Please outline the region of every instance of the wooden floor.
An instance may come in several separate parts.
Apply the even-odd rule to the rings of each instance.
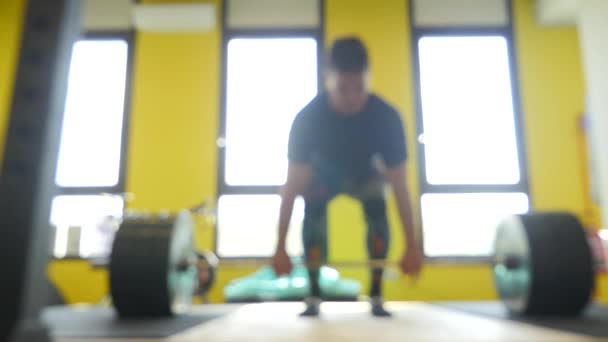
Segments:
[[[323,316],[319,319],[303,319],[296,316],[304,307],[299,303],[270,303],[246,305],[225,316],[179,334],[163,341],[201,342],[216,341],[252,341],[277,342],[294,341],[298,342],[325,341],[417,341],[481,341],[534,341],[561,342],[604,341],[579,335],[569,334],[524,324],[475,316],[423,303],[386,303],[396,316],[391,319],[376,319],[370,317],[368,303],[324,303],[322,307]],[[58,339],[59,342],[79,342],[161,341],[157,340],[130,339],[92,340]],[[192,310],[213,310],[213,306],[200,306]]]

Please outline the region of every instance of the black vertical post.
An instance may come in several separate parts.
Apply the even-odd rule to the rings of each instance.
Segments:
[[[50,337],[39,316],[47,300],[46,269],[48,257],[49,217],[60,136],[60,131],[66,96],[69,63],[73,42],[79,37],[81,0],[29,0],[26,11],[12,103],[6,137],[4,159],[0,173],[0,268],[2,274],[0,284],[0,341],[49,341]]]

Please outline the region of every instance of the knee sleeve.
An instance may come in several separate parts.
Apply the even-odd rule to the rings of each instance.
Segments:
[[[305,258],[308,263],[315,264],[320,264],[325,263],[327,256],[327,232],[326,223],[327,202],[315,202],[307,201],[305,205],[305,213],[302,233],[303,235],[303,241]]]
[[[378,198],[376,199],[366,200],[363,204],[368,228],[367,243],[369,257],[373,259],[382,259],[386,258],[390,241],[390,235],[386,210],[386,204],[384,198]]]

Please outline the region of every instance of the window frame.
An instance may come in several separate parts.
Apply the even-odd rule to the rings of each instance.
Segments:
[[[505,0],[508,22],[505,26],[452,26],[420,27],[415,26],[415,17],[413,1],[409,1],[409,18],[412,66],[412,75],[414,92],[416,131],[417,172],[419,189],[418,205],[420,206],[423,194],[505,193],[522,193],[528,196],[529,208],[532,209],[533,203],[529,188],[528,162],[520,92],[520,83],[515,45],[515,36],[513,24],[513,7],[512,0]],[[424,38],[431,37],[484,37],[486,36],[499,36],[504,38],[507,44],[509,68],[515,129],[516,147],[518,155],[518,164],[520,176],[519,182],[514,184],[432,184],[427,181],[425,146],[417,139],[424,133],[420,70],[419,41]],[[467,264],[485,264],[491,262],[491,256],[465,256],[461,255],[429,256],[425,253],[425,259],[432,263]],[[418,210],[418,217],[421,227],[420,245],[424,247],[424,226],[422,222],[422,210]]]
[[[279,194],[281,186],[265,185],[228,185],[225,178],[226,164],[226,147],[219,141],[225,141],[227,125],[227,80],[228,68],[227,64],[228,50],[228,44],[232,39],[245,38],[269,39],[276,38],[313,38],[317,43],[317,81],[319,92],[323,89],[323,65],[325,50],[325,0],[319,0],[319,26],[315,28],[240,28],[236,29],[228,27],[228,5],[227,0],[222,2],[222,38],[220,56],[221,65],[220,90],[220,101],[217,143],[218,162],[217,173],[217,203],[219,203],[219,198],[224,195],[275,195]],[[219,254],[219,236],[222,232],[217,221],[215,227],[215,234],[213,250],[221,259],[245,259],[264,260],[268,257],[253,255],[231,256],[223,256]]]
[[[80,186],[68,187],[57,184],[56,180],[57,162],[55,165],[55,174],[53,178],[53,182],[54,192],[52,196],[53,199],[60,196],[89,195],[93,196],[103,194],[113,194],[120,195],[125,193],[126,189],[126,181],[128,157],[129,135],[129,131],[131,115],[132,87],[135,51],[135,30],[125,30],[123,31],[88,31],[82,34],[76,42],[83,41],[121,39],[125,41],[128,45],[125,85],[121,139],[121,147],[120,154],[118,180],[116,184],[112,186]],[[93,258],[71,255],[67,255],[64,257],[56,257],[51,250],[51,257],[55,260],[88,260]],[[53,233],[52,246],[54,246],[56,237]],[[122,205],[126,207],[126,202]]]

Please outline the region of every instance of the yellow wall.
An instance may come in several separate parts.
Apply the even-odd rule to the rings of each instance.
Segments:
[[[216,190],[216,145],[219,92],[219,31],[203,34],[174,35],[143,33],[137,35],[133,102],[131,122],[127,186],[127,191],[135,193],[135,201],[128,206],[136,208],[154,210],[164,209],[175,210],[195,205],[205,199],[214,199]]]
[[[539,28],[534,21],[533,2],[528,0],[516,0],[515,5],[515,30],[517,42],[524,120],[526,134],[531,191],[534,207],[539,210],[566,209],[582,216],[585,210],[584,205],[588,196],[584,191],[585,176],[581,174],[582,160],[578,120],[584,109],[584,85],[577,32],[574,28]]]
[[[88,261],[84,260],[57,260],[50,263],[48,269],[49,278],[57,287],[68,303],[99,303],[109,293],[108,280],[108,274],[105,269],[94,269]]]
[[[14,79],[16,68],[16,61],[18,57],[18,47],[20,43],[21,31],[21,24],[23,19],[24,5],[24,0],[15,0],[13,1],[0,1],[0,166],[2,162],[4,151],[4,144],[8,114],[11,103]]]
[[[215,196],[217,163],[215,143],[219,110],[220,31],[216,30],[208,33],[168,35],[143,33],[137,34],[132,117],[130,133],[127,190],[136,194],[136,200],[128,205],[133,208],[153,210],[166,209],[175,210]],[[533,23],[532,0],[515,0],[515,31],[524,119],[530,170],[530,180],[534,206],[538,209],[566,209],[582,215],[586,202],[582,184],[584,176],[580,172],[580,154],[575,118],[583,110],[583,87],[576,31],[572,29],[554,29],[540,28]],[[372,88],[401,110],[406,126],[410,151],[409,181],[413,188],[413,196],[417,196],[414,106],[408,9],[404,0],[383,0],[380,7],[377,2],[363,0],[327,0],[326,17],[326,43],[341,35],[356,34],[362,37],[369,47],[373,74]],[[409,280],[397,276],[386,284],[386,297],[392,300],[455,300],[494,299],[495,295],[489,267],[481,265],[428,265],[417,285],[411,288]],[[330,207],[330,259],[338,261],[364,260],[364,228],[361,211],[356,203],[341,197]],[[91,269],[85,262],[62,261],[53,263],[50,269],[51,275],[71,302],[98,302],[107,292],[105,271]],[[210,296],[213,303],[222,301],[222,287],[233,278],[250,274],[254,269],[221,269],[219,280]],[[394,240],[390,253],[392,259],[399,258],[403,248],[395,207],[391,201],[390,211]],[[213,232],[201,224],[197,232],[197,246],[209,249],[213,247]],[[367,287],[366,271],[342,270],[343,276],[360,279]]]

